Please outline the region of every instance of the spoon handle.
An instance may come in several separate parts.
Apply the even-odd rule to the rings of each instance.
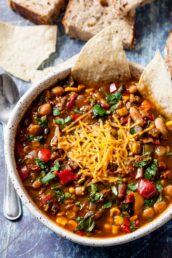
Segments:
[[[12,183],[11,182],[8,171],[7,170],[6,163],[5,165],[5,178],[4,193],[3,208],[3,212],[5,217],[10,220],[16,220],[20,217],[22,213],[21,204],[20,200],[16,192]],[[3,126],[3,131],[5,128],[5,126]]]

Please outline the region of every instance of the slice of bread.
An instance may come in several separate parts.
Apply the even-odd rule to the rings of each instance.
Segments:
[[[78,38],[82,40],[86,41],[106,27],[110,25],[116,25],[116,32],[121,34],[123,42],[125,48],[133,48],[134,38],[135,11],[132,11],[126,16],[119,15],[119,12],[116,7],[116,2],[113,0],[69,0],[69,1],[65,15],[63,19],[63,23],[65,30],[66,34],[70,35],[71,37]]]
[[[121,14],[125,15],[129,12],[133,10],[135,10],[135,9],[150,3],[154,1],[155,0],[131,0],[133,1],[129,0],[117,0],[117,4],[119,9],[121,13]]]
[[[17,12],[21,14],[22,16],[36,24],[52,24],[53,22],[57,17],[60,11],[64,5],[65,4],[65,0],[9,0],[9,3],[12,9]]]
[[[172,32],[171,30],[169,36],[167,40],[165,52],[166,52],[166,63],[171,75],[172,78]]]

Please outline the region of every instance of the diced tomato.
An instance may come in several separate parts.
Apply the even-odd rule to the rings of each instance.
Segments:
[[[45,148],[41,149],[40,149],[38,153],[38,158],[45,162],[48,162],[50,160],[51,154],[50,150]]]
[[[67,103],[67,108],[70,109],[75,105],[75,100],[78,95],[76,94],[78,93],[73,93],[70,98],[70,99]]]
[[[122,230],[126,233],[131,233],[131,231],[129,227],[123,224],[121,226]]]
[[[146,199],[148,199],[153,197],[157,194],[156,185],[154,183],[150,181],[145,179],[141,179],[138,185],[138,190],[137,190],[140,195]]]
[[[28,170],[27,166],[23,166],[20,170],[19,172],[20,176],[23,181],[28,178],[29,174],[29,170]]]
[[[133,203],[135,200],[134,194],[133,193],[129,193],[131,194],[128,194],[123,202],[124,203]]]
[[[49,194],[42,194],[40,198],[40,199],[43,205],[44,204],[45,205],[52,201],[53,201],[53,197],[51,193],[47,193]]]
[[[124,217],[124,224],[123,222],[124,225],[129,227],[130,226],[130,222],[128,218],[126,217]]]
[[[110,93],[112,93],[116,91],[117,89],[116,85],[114,84],[116,83],[111,83],[110,86]]]
[[[155,118],[153,114],[149,114],[148,118],[149,120],[154,121],[154,117]]]
[[[148,111],[152,109],[152,105],[148,100],[144,100],[141,104],[140,108],[141,106],[141,110],[142,109],[146,111]]]
[[[71,169],[65,169],[61,171],[60,170],[60,174],[59,172],[58,175],[60,179],[62,184],[66,184],[70,182],[75,180],[76,178],[76,174],[74,173],[73,172]]]
[[[73,114],[72,116],[72,120],[74,120],[74,121],[81,115],[77,114]]]
[[[161,140],[157,139],[155,140],[154,141],[155,146],[156,145],[160,145],[160,141]]]
[[[77,231],[76,233],[81,236],[85,236],[86,235],[85,232],[80,230],[81,231]]]

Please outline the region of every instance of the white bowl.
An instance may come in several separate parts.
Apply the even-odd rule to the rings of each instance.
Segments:
[[[14,153],[15,138],[17,127],[26,111],[29,107],[34,99],[44,90],[55,84],[59,80],[64,79],[70,72],[73,62],[74,61],[58,66],[57,72],[53,74],[44,80],[39,82],[33,87],[28,90],[19,101],[14,109],[7,126],[5,132],[5,156],[8,169],[13,184],[18,194],[22,200],[27,206],[34,216],[45,225],[53,231],[59,235],[72,241],[83,245],[94,246],[110,246],[122,244],[132,241],[136,239],[144,236],[155,230],[164,224],[172,218],[172,207],[171,205],[159,216],[154,220],[132,233],[116,237],[106,238],[84,237],[75,234],[64,229],[60,227],[47,217],[41,212],[36,205],[32,200],[26,191],[20,178],[17,171]],[[132,75],[138,78],[140,75],[140,66],[138,70],[138,65],[132,63],[131,68]]]

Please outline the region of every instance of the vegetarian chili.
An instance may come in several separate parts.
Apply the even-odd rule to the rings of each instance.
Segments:
[[[94,87],[78,84],[69,77],[41,94],[33,102],[20,123],[16,137],[16,161],[19,174],[27,191],[40,209],[56,223],[60,226],[82,236],[111,237],[131,233],[154,219],[166,209],[171,202],[172,196],[172,122],[160,115],[151,103],[140,95],[137,89],[137,82],[130,82],[125,85],[116,83]]]

